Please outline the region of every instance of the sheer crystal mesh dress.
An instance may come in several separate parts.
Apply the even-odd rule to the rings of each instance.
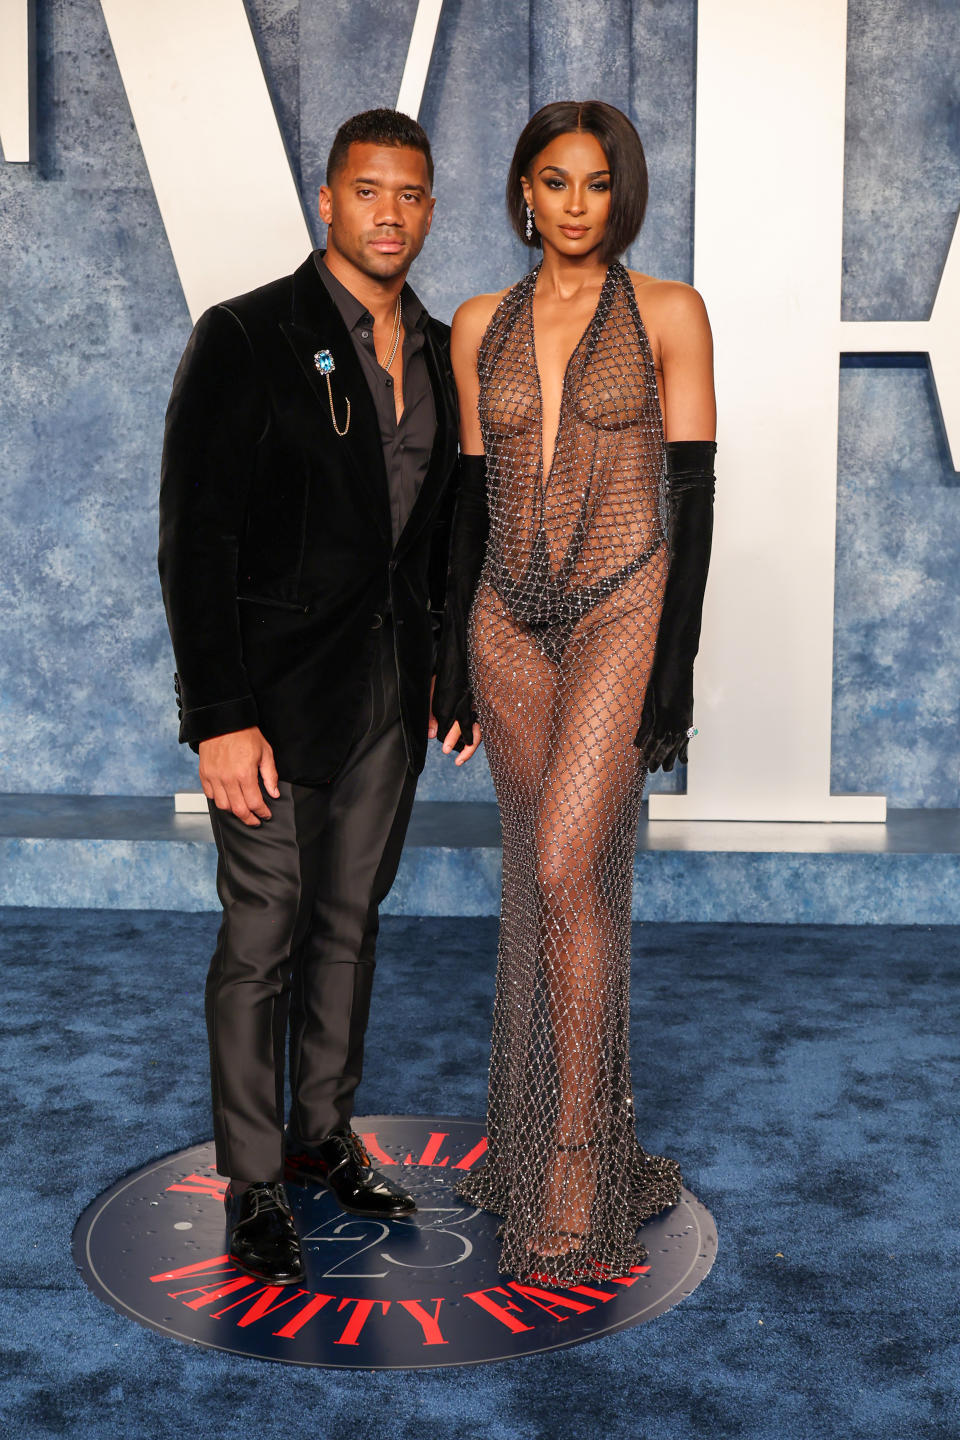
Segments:
[[[480,417],[487,467],[490,536],[470,621],[470,676],[500,810],[503,834],[503,894],[489,1089],[487,1163],[457,1185],[462,1198],[503,1216],[501,1269],[506,1273],[565,1281],[600,1272],[623,1275],[645,1255],[635,1233],[644,1219],[679,1200],[681,1179],[675,1161],[646,1154],[636,1139],[629,1058],[630,921],[633,853],[646,770],[635,740],[653,658],[669,556],[664,525],[663,428],[652,356],[627,271],[617,262],[608,268],[594,316],[572,355],[565,374],[553,460],[544,477],[542,409],[532,309],[537,269],[506,294],[484,334],[479,353]]]

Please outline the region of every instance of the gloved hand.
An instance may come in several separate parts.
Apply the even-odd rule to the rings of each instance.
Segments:
[[[437,675],[433,698],[433,710],[438,722],[438,738],[442,743],[455,720],[460,724],[460,737],[454,748],[459,752],[471,742],[476,715],[470,688],[467,645],[469,615],[484,561],[489,530],[485,456],[460,454],[458,465],[458,489],[452,529],[446,598],[437,659]]]
[[[703,602],[711,550],[713,519],[715,442],[682,441],[666,444],[667,495],[670,514],[670,561],[652,671],[644,701],[640,725],[634,743],[643,750],[649,771],[671,771],[677,761],[685,764],[693,718],[693,665],[699,646]]]

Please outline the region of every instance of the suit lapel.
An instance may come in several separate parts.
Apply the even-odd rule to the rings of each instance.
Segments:
[[[293,303],[290,321],[281,321],[280,327],[297,360],[318,404],[317,417],[324,450],[343,445],[350,461],[351,468],[384,536],[392,543],[388,487],[376,409],[349,334],[334,303],[316,271],[313,254],[294,274]],[[319,350],[329,350],[336,366],[329,379],[337,428],[342,431],[346,423],[348,399],[350,404],[350,419],[346,434],[341,436],[334,427],[326,377],[317,370],[314,358]]]
[[[433,394],[436,419],[436,431],[426,474],[397,544],[398,551],[405,547],[416,534],[432,510],[452,470],[457,451],[457,415],[454,399],[454,384],[449,362],[436,345],[431,328],[428,323],[423,351]]]

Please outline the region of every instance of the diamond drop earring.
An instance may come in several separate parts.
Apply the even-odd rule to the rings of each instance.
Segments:
[[[526,214],[525,237],[529,242],[533,236],[533,230],[534,212],[528,204],[526,207]]]

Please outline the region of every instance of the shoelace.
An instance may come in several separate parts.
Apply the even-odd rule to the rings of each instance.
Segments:
[[[361,1168],[371,1168],[371,1160],[369,1155],[359,1138],[354,1132],[349,1131],[345,1134],[332,1137],[342,1141],[348,1153],[340,1163],[332,1167],[328,1173],[331,1177],[351,1161]]]
[[[266,1187],[258,1187],[253,1193],[253,1207],[250,1214],[240,1223],[244,1224],[271,1210],[279,1210],[286,1219],[289,1214],[289,1207],[281,1183],[277,1183]]]
[[[367,1168],[371,1168],[372,1162],[369,1154],[359,1138],[352,1130],[349,1134],[349,1139],[351,1146],[363,1167]]]

